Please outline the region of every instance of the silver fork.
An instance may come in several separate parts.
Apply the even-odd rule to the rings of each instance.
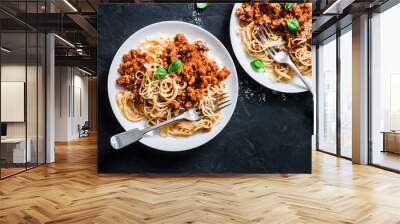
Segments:
[[[231,105],[228,94],[226,93],[224,93],[218,96],[217,97],[215,102],[216,102],[215,108],[214,112],[218,112],[223,109]]]
[[[112,147],[116,150],[123,148],[139,140],[147,133],[151,131],[159,128],[166,125],[182,120],[196,121],[200,120],[203,116],[197,109],[192,108],[182,114],[175,117],[169,120],[165,121],[153,126],[142,129],[135,128],[115,135],[110,138],[110,143]],[[231,105],[229,100],[230,99],[226,100],[228,96],[223,93],[217,100],[216,108],[215,112],[219,111],[228,106]]]
[[[272,48],[267,48],[268,53],[272,56],[273,59],[279,63],[284,63],[289,65],[289,66],[300,79],[310,92],[313,94],[312,88],[310,84],[307,80],[305,80],[301,73],[297,68],[296,66],[292,61],[289,56],[285,51],[281,51],[277,52]]]
[[[276,62],[288,64],[289,66],[300,79],[310,92],[312,95],[313,93],[312,88],[309,82],[305,79],[304,78],[301,73],[291,59],[287,52],[283,51],[279,51],[279,52],[276,51],[271,47],[265,49],[268,53]],[[262,28],[260,28],[257,37],[257,41],[258,41],[265,44],[265,40],[266,42],[269,38],[272,32],[266,24],[263,24]]]

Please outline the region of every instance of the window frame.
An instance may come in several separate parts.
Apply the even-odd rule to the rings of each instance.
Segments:
[[[373,91],[372,84],[372,73],[373,69],[372,64],[372,55],[373,51],[372,47],[373,43],[372,44],[373,39],[372,30],[372,20],[375,14],[381,14],[395,6],[399,4],[399,1],[395,0],[388,0],[388,1],[376,8],[372,9],[368,11],[368,21],[367,19],[368,26],[367,35],[368,44],[367,65],[368,65],[367,72],[367,76],[368,84],[367,88],[368,96],[368,123],[367,127],[368,135],[368,165],[396,173],[400,173],[400,170],[378,164],[373,162],[373,138],[372,121],[373,117],[372,110],[372,95]]]
[[[320,133],[319,126],[320,119],[319,115],[320,109],[319,98],[319,94],[316,95],[316,123],[317,121],[316,130],[316,151],[325,153],[342,158],[349,160],[353,158],[342,155],[341,150],[341,119],[340,114],[341,110],[340,106],[341,102],[340,91],[341,74],[340,55],[340,37],[346,33],[352,31],[352,23],[349,23],[344,27],[338,30],[333,34],[316,44],[316,92],[318,93],[320,90],[319,75],[319,59],[320,55],[318,50],[321,44],[332,41],[336,40],[336,62],[335,60],[336,66],[336,149],[335,153],[330,152],[326,150],[320,148],[319,137]]]

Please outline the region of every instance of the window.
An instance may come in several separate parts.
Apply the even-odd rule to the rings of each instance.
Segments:
[[[389,116],[390,123],[389,121],[390,126],[390,130],[400,130],[400,102],[399,98],[400,94],[400,73],[390,74],[390,118]]]
[[[352,31],[350,26],[343,31],[340,37],[340,145],[340,154],[345,157],[352,158]]]
[[[370,117],[371,122],[370,129],[372,145],[371,152],[371,161],[373,164],[397,170],[400,170],[400,102],[399,98],[400,94],[400,73],[399,58],[400,46],[398,43],[398,31],[393,28],[400,19],[400,5],[397,5],[379,14],[375,14],[371,19],[371,95],[370,102],[371,106]]]
[[[319,46],[318,51],[318,113],[319,113],[318,120],[319,118],[318,127],[318,149],[332,153],[336,153],[336,83],[336,37],[334,36]]]

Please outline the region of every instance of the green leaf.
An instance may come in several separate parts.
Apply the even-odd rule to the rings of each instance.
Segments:
[[[285,3],[284,6],[285,10],[287,10],[291,8],[295,3]]]
[[[300,31],[300,25],[298,21],[296,21],[298,20],[294,18],[292,19],[288,19],[287,22],[288,29],[292,31],[296,32]]]
[[[259,70],[264,68],[265,67],[264,63],[260,60],[259,59],[255,59],[250,62],[251,67],[255,70]]]
[[[158,67],[155,72],[155,75],[159,78],[165,78],[167,75],[167,71],[162,67]]]
[[[208,3],[196,3],[196,7],[199,9],[204,9],[208,7]]]
[[[169,65],[168,70],[168,74],[175,73],[179,71],[183,64],[181,60],[176,60],[174,61]]]

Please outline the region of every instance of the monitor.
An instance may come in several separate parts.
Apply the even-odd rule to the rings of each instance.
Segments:
[[[5,123],[1,123],[1,136],[3,137],[7,136],[7,124]]]

